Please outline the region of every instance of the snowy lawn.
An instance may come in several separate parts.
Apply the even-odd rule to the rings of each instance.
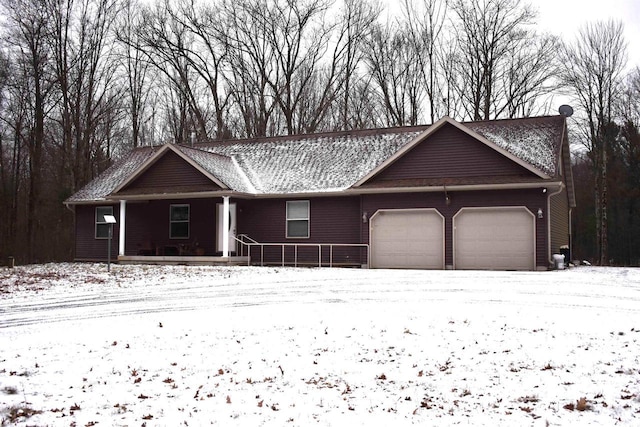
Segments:
[[[243,426],[502,425],[509,426],[640,425],[640,269],[584,267],[553,272],[404,271],[333,269],[175,267],[163,266],[113,266],[111,275],[99,264],[53,264],[0,270],[0,425],[135,426],[220,425]]]

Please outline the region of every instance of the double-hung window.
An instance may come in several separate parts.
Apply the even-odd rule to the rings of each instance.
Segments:
[[[286,201],[286,238],[309,238],[309,217],[310,219],[309,210],[309,201]]]
[[[170,205],[170,239],[189,239],[190,217],[190,205],[186,204],[178,204],[174,205]]]
[[[95,239],[109,239],[109,229],[110,225],[105,221],[105,215],[113,215],[113,206],[100,206],[96,207],[95,214]]]

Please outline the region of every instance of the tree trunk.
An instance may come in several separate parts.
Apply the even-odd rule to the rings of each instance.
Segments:
[[[607,136],[603,137],[602,158],[602,162],[600,172],[601,176],[600,195],[600,241],[600,265],[609,265],[608,246],[608,223],[607,208],[608,210],[607,201],[607,160]]]

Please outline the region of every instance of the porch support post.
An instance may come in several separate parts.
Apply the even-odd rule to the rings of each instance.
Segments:
[[[223,227],[222,238],[223,242],[222,249],[222,253],[223,257],[229,257],[229,219],[230,215],[229,200],[229,196],[223,196],[223,220],[222,229]]]
[[[126,207],[126,201],[121,199],[120,204],[119,239],[118,244],[119,242],[119,249],[118,253],[120,257],[125,255],[125,241]]]

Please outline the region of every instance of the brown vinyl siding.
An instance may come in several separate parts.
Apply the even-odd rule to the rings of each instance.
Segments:
[[[362,222],[361,218],[359,197],[320,197],[316,198],[292,198],[257,200],[237,200],[238,218],[238,234],[245,234],[254,240],[263,243],[287,243],[306,244],[329,243],[345,243],[350,244],[359,243]],[[308,200],[310,205],[309,220],[310,233],[308,238],[286,238],[286,202],[294,200]],[[336,248],[334,252],[334,263],[355,263],[360,264],[366,262],[366,252],[355,249]],[[318,255],[318,247],[299,247],[298,252],[298,262],[311,264],[317,263]],[[265,263],[280,263],[282,258],[282,247],[265,247],[264,251]],[[294,259],[294,248],[285,248],[286,263],[292,263]],[[322,257],[325,264],[329,262],[329,248],[323,248]],[[255,248],[251,258],[255,260],[259,259],[259,250]],[[363,253],[361,260],[359,252]]]
[[[81,261],[90,261],[107,260],[107,253],[108,243],[107,239],[95,239],[95,231],[96,207],[109,206],[113,207],[113,213],[117,222],[113,227],[111,254],[112,259],[116,260],[118,252],[119,232],[120,217],[119,216],[119,204],[112,204],[107,203],[98,205],[80,205],[76,206],[75,211],[76,218],[75,223],[76,230],[75,249],[75,259]]]
[[[560,246],[570,244],[569,219],[569,203],[565,186],[559,194],[549,196],[549,201],[550,211],[549,215],[550,225],[550,242],[551,244],[549,258],[553,254],[560,253]]]
[[[380,194],[363,196],[362,212],[367,212],[369,219],[378,209],[436,208],[445,218],[445,265],[453,265],[453,239],[452,218],[462,207],[525,206],[537,217],[538,208],[546,209],[546,196],[541,189],[531,189],[527,190],[481,191],[448,192],[451,202],[447,207],[444,192],[431,193]],[[547,240],[547,220],[536,219],[536,266],[543,267],[548,267]],[[362,242],[369,243],[369,230],[368,225],[363,228]]]
[[[191,191],[208,191],[219,190],[222,188],[213,182],[194,167],[172,151],[169,150],[137,178],[117,194],[146,194],[156,192],[171,193]]]
[[[418,144],[368,182],[373,183],[384,181],[415,179],[434,179],[499,176],[510,176],[535,177],[531,172],[504,156],[498,153],[493,149],[451,125],[447,124],[423,141]]]

